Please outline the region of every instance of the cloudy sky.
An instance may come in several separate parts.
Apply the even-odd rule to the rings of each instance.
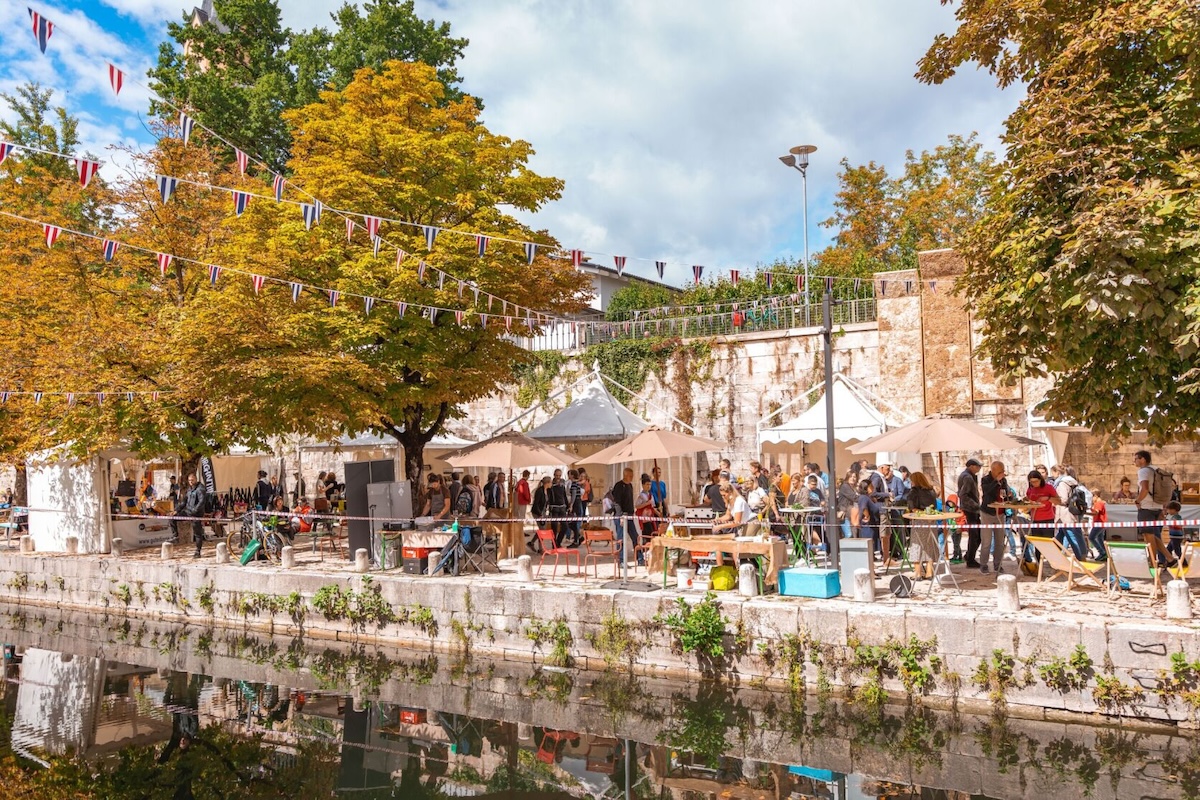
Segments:
[[[689,282],[693,263],[707,266],[706,276],[803,253],[801,176],[776,160],[793,144],[817,145],[809,172],[809,239],[814,252],[828,243],[832,233],[817,224],[829,216],[839,160],[879,162],[898,169],[907,151],[934,148],[950,134],[978,133],[995,150],[1004,119],[1020,99],[1019,90],[997,91],[989,77],[970,69],[939,88],[914,81],[915,64],[935,34],[954,29],[953,11],[934,0],[856,0],[848,3],[790,0],[416,0],[419,15],[451,22],[453,34],[471,39],[460,69],[466,90],[485,99],[485,122],[496,132],[530,141],[537,151],[533,168],[566,180],[564,197],[530,221],[598,261],[611,264],[611,255],[626,255],[631,272],[651,276],[654,258],[669,261],[667,280]],[[153,61],[167,24],[192,6],[173,0],[81,0],[31,3],[57,25],[46,56],[40,55],[30,28],[26,2],[0,2],[0,89],[6,92],[31,78],[56,89],[56,100],[80,117],[84,145],[100,155],[111,142],[146,143],[147,90],[129,83],[114,100],[104,65],[112,60],[140,78]],[[280,0],[286,25],[296,29],[330,24],[329,14],[342,0]]]

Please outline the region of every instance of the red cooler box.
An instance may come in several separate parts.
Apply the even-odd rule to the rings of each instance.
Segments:
[[[405,547],[401,548],[402,568],[403,572],[407,574],[426,574],[428,565],[428,556],[434,552],[434,548],[414,548]]]

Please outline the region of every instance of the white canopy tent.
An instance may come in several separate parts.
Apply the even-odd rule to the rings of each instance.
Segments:
[[[797,471],[805,460],[825,465],[827,461],[827,444],[826,403],[832,401],[834,410],[834,442],[837,465],[847,465],[856,458],[847,450],[847,445],[877,436],[887,430],[888,422],[867,390],[842,374],[835,374],[831,391],[825,392],[797,417],[775,426],[764,427],[771,418],[785,411],[815,391],[824,388],[824,383],[818,384],[802,397],[782,407],[773,415],[760,422],[757,434],[758,450],[765,455],[779,456],[784,469],[789,472]]]

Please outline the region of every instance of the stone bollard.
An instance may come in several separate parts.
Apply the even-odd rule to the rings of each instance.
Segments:
[[[163,560],[168,560],[172,558],[173,552],[173,545],[169,542],[163,542],[161,545],[160,558]]]
[[[854,571],[854,597],[856,601],[871,603],[875,601],[875,587],[874,576],[871,571],[865,568],[861,568]]]
[[[1187,581],[1179,579],[1174,579],[1167,584],[1166,595],[1166,619],[1184,620],[1192,618],[1190,591]]]
[[[758,595],[758,588],[757,571],[754,565],[749,563],[740,565],[739,570],[739,583],[738,583],[739,595],[747,597],[754,597]]]
[[[111,540],[110,552],[112,556],[117,557],[121,556],[123,552],[123,538],[117,537]]]
[[[68,554],[78,554],[79,548],[79,539],[75,536],[67,536],[65,539],[65,552]]]
[[[216,546],[216,552],[215,559],[217,564],[225,564],[229,563],[230,559],[227,542],[219,541]]]
[[[281,555],[280,559],[282,568],[287,569],[293,569],[296,563],[294,549],[292,546],[284,546],[281,551]]]
[[[1015,613],[1021,609],[1019,596],[1017,576],[1008,574],[1002,574],[997,577],[997,610],[1002,613]]]
[[[35,552],[35,548],[33,538],[27,534],[20,537],[20,552],[25,553],[31,553]]]
[[[518,580],[525,582],[534,582],[532,560],[529,555],[522,555],[517,558],[517,572]]]
[[[355,571],[361,573],[366,573],[369,568],[369,557],[368,550],[364,548],[360,548],[355,551]]]

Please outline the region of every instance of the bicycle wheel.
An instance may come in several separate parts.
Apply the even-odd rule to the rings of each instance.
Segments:
[[[282,549],[285,543],[283,537],[276,532],[272,531],[267,533],[263,540],[262,551],[270,562],[274,563],[279,561]]]
[[[251,533],[243,527],[243,528],[229,533],[226,539],[227,546],[230,557],[237,560],[253,538]]]

